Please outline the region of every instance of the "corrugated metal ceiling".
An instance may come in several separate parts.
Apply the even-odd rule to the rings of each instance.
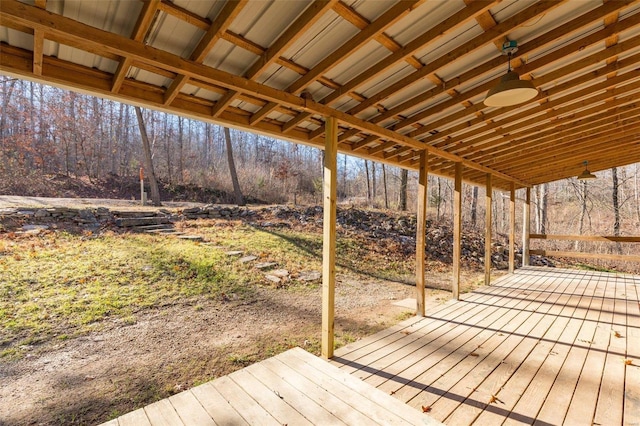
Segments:
[[[321,147],[323,115],[336,115],[341,124],[341,151],[415,170],[422,148],[431,151],[431,171],[451,176],[454,162],[463,162],[466,180],[483,183],[486,172],[494,174],[498,187],[531,185],[578,174],[585,159],[593,171],[640,160],[640,120],[627,118],[620,132],[598,133],[598,129],[618,121],[621,110],[635,118],[634,104],[640,90],[640,22],[638,1],[569,0],[565,1],[508,0],[500,1],[295,0],[209,1],[188,0],[110,1],[47,0],[45,13],[31,1],[3,0],[0,9],[1,71],[198,118]],[[500,109],[485,107],[482,103],[487,90],[506,72],[507,59],[498,48],[505,40],[517,40],[520,48],[511,65],[526,78],[531,78],[542,91],[536,100],[526,105]],[[574,127],[576,135],[589,131],[598,145],[576,136],[574,149],[566,148],[571,132],[562,132],[557,149],[539,136],[559,125],[564,129]],[[63,70],[74,64],[112,78],[112,89],[90,86],[91,79],[78,79]],[[508,159],[533,153],[538,145],[546,152],[529,168],[508,166]],[[42,48],[44,67],[40,70],[21,59]],[[135,82],[165,93],[163,102],[141,92]],[[44,32],[43,46],[34,46],[34,31]],[[624,155],[607,148],[607,144],[624,137],[618,148]],[[189,57],[201,48],[203,60],[192,62]],[[137,30],[142,36],[131,44],[125,43]],[[190,63],[204,65],[194,75]],[[590,116],[595,121],[591,129],[584,126]],[[514,123],[522,126],[516,133]]]

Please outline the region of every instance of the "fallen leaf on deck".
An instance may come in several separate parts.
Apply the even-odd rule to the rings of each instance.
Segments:
[[[491,397],[489,401],[489,404],[498,402],[502,403],[502,402],[499,398],[494,395],[491,395]]]
[[[625,365],[634,365],[633,362],[633,360],[631,359],[625,359],[624,361]]]
[[[474,352],[473,352],[468,355],[472,356],[477,357],[480,355]]]
[[[622,336],[618,331],[614,331],[614,336],[617,338],[621,338]]]
[[[422,406],[422,409],[423,413],[427,413],[431,411],[431,407],[429,406]]]

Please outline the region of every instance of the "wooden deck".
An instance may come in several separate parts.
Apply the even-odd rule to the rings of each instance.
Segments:
[[[110,426],[141,425],[235,425],[310,425],[314,424],[331,425],[440,425],[427,415],[408,406],[302,349],[296,348],[274,357],[129,413],[104,424]]]
[[[536,424],[541,425],[640,425],[640,276],[547,268],[525,268],[502,278],[493,285],[463,296],[463,301],[454,301],[428,309],[426,318],[413,318],[382,332],[339,349],[330,363],[420,411],[425,410],[436,419],[450,425]]]

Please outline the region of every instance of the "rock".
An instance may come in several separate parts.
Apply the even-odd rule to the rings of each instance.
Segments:
[[[49,226],[45,225],[23,225],[21,229],[24,231],[38,231],[38,232],[49,229]]]
[[[273,262],[263,262],[255,264],[255,268],[260,269],[266,269],[271,268],[277,265],[277,263]]]
[[[252,255],[248,255],[250,256],[245,256],[239,259],[239,262],[244,263],[250,262],[255,260],[259,257]]]
[[[317,271],[303,271],[298,274],[298,280],[307,282],[321,280],[322,276],[321,272]]]
[[[243,251],[236,250],[238,251],[229,251],[225,252],[226,255],[231,256],[238,256],[243,254]]]
[[[50,215],[50,214],[47,210],[43,209],[38,209],[40,210],[35,211],[34,216],[36,218],[40,218],[49,217]]]
[[[269,274],[268,274],[264,276],[266,279],[272,282],[280,284],[279,283],[281,282],[281,278],[277,276]]]
[[[202,236],[192,235],[178,235],[177,237],[178,239],[194,241],[202,241],[203,239],[203,237]]]
[[[278,269],[270,272],[270,274],[275,276],[277,277],[284,278],[289,277],[289,271],[285,269]]]

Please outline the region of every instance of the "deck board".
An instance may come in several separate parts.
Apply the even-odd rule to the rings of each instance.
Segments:
[[[640,350],[640,307],[638,303],[640,277],[603,272],[527,267],[496,281],[492,286],[479,289],[463,298],[431,312],[425,318],[395,332],[371,338],[362,344],[355,342],[337,351],[331,363],[417,409],[425,407],[435,419],[451,425],[537,424],[542,425],[569,424],[640,424],[639,398]],[[635,365],[625,365],[624,359],[633,359]]]
[[[425,318],[415,317],[337,350],[333,359],[328,362],[297,348],[132,412],[111,421],[108,425],[223,424],[329,424],[333,425],[388,424],[464,425],[533,424],[544,426],[564,424],[639,425],[640,418],[640,277],[600,272],[527,267],[463,296],[461,300],[430,307]]]

